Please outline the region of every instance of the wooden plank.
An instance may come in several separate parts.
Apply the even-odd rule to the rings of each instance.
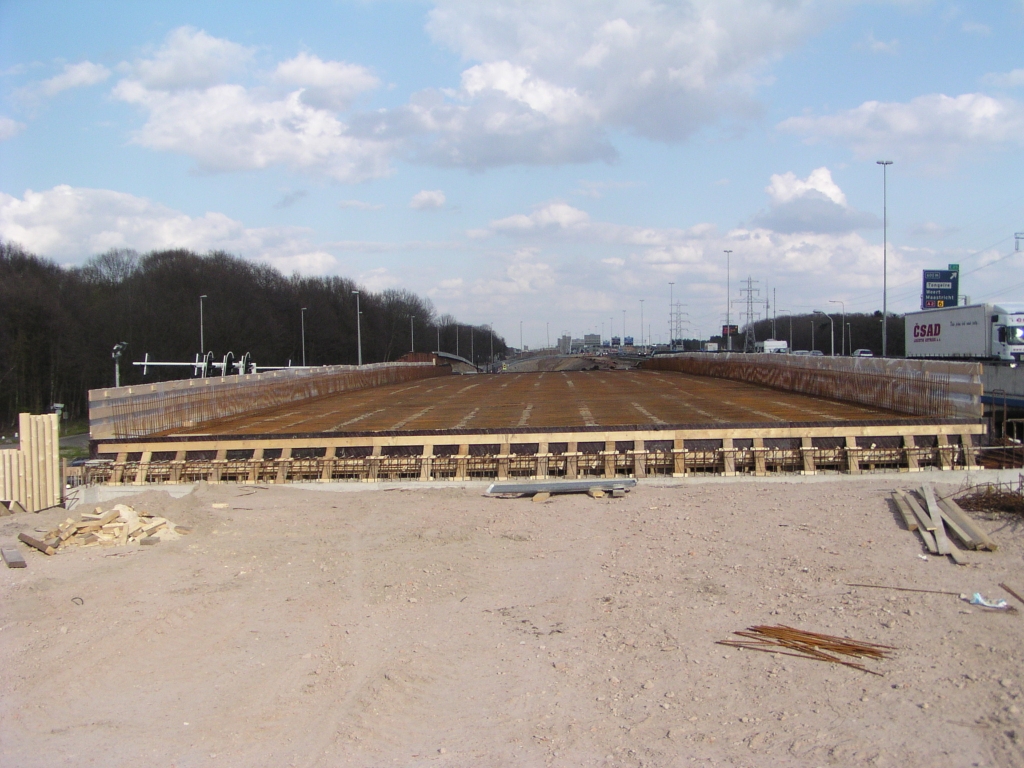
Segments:
[[[940,509],[936,501],[933,488],[930,484],[924,484],[921,489],[921,494],[926,502],[929,514],[935,527],[934,534],[936,540],[936,544],[939,554],[944,555],[950,554],[950,547]]]
[[[19,534],[18,539],[24,543],[48,555],[51,555],[55,554],[56,550],[44,542],[24,532]]]
[[[24,558],[18,550],[13,548],[4,547],[0,549],[0,555],[6,564],[8,568],[26,568],[27,564]]]
[[[897,491],[892,491],[892,498],[900,513],[908,530],[912,532],[917,531],[919,527],[918,523],[912,511],[906,502]]]
[[[955,515],[950,515],[948,508],[948,500],[944,499],[938,499],[938,503],[941,511],[943,520],[953,534],[969,549],[974,550],[978,548],[978,541],[960,525]]]
[[[951,498],[945,498],[945,512],[951,518],[973,539],[977,542],[977,548],[985,550],[994,551],[998,548],[996,544],[974,520]]]
[[[932,524],[930,517],[926,514],[917,501],[910,495],[902,491],[897,491],[899,493],[917,518],[920,525],[918,532],[921,536],[925,544],[928,551],[933,554],[937,554],[938,552],[935,540],[933,534],[928,529]]]

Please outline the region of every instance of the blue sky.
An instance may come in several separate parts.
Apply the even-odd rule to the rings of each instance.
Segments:
[[[922,269],[962,264],[961,290],[975,300],[1019,300],[1024,294],[1024,253],[1014,255],[1014,232],[1024,232],[1024,0],[979,3],[725,0],[718,2],[374,2],[242,3],[0,2],[0,237],[68,265],[110,248],[226,250],[294,273],[345,275],[372,289],[409,288],[465,321],[492,324],[513,343],[541,346],[547,334],[622,331],[639,337],[641,304],[653,340],[666,338],[670,288],[695,334],[709,335],[727,313],[725,249],[731,250],[732,319],[742,319],[740,282],[750,276],[776,311],[872,311],[882,306],[882,173],[875,160],[889,158],[889,308],[902,312],[918,306]]]

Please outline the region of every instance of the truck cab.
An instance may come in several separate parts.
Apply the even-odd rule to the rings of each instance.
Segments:
[[[992,357],[1007,361],[1020,362],[1024,355],[1024,306],[993,306],[993,312],[991,316],[992,350]]]

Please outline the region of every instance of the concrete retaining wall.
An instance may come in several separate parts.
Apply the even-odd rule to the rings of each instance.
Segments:
[[[174,429],[192,430],[213,419],[245,413],[330,394],[451,374],[451,368],[427,363],[381,363],[361,366],[328,366],[312,369],[285,369],[263,373],[201,379],[186,379],[140,386],[89,390],[90,435],[93,440],[116,438],[134,438]]]
[[[685,353],[680,355],[659,356],[643,362],[641,368],[656,370],[669,370],[745,381],[787,391],[793,391],[873,406],[907,414],[936,417],[981,418],[982,370],[979,363],[921,360],[728,353]]]

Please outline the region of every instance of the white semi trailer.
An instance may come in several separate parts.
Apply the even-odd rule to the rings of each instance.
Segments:
[[[965,306],[911,312],[905,315],[905,355],[910,358],[997,360],[1019,362],[1024,355],[1024,305],[973,304]]]

